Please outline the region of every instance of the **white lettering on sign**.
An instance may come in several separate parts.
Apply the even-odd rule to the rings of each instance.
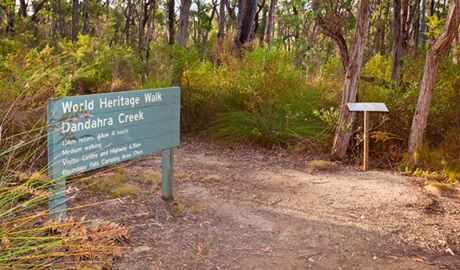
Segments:
[[[129,130],[127,129],[123,129],[125,130],[118,130],[116,131],[116,135],[121,135],[130,133],[129,132]]]
[[[133,155],[135,156],[142,155],[143,154],[143,150],[137,151],[139,150],[135,150],[134,152],[133,150]]]
[[[132,143],[129,145],[129,149],[133,149],[141,147],[143,145],[140,143]]]
[[[132,157],[132,154],[122,154],[122,159],[128,159]]]
[[[62,133],[74,132],[91,129],[96,128],[104,127],[113,125],[113,119],[111,118],[97,118],[95,119],[87,119],[87,120],[75,123],[64,122],[63,121],[61,131],[62,129]]]
[[[62,154],[65,155],[74,154],[79,153],[83,151],[83,148],[82,147],[78,147],[78,148],[66,149],[62,150]]]
[[[141,111],[137,112],[139,113],[133,114],[128,114],[121,113],[119,114],[118,119],[119,123],[134,122],[144,120],[143,112]]]
[[[80,166],[70,169],[63,169],[62,172],[62,176],[70,175],[72,174],[81,173],[87,171],[87,167],[89,166],[85,165],[84,166]]]
[[[98,156],[98,154],[96,153],[89,153],[91,154],[83,155],[82,157],[82,161],[85,161],[97,158]]]
[[[92,110],[94,109],[94,100],[88,101],[89,100],[84,100],[84,102],[80,103],[75,103],[72,101],[70,101],[62,102],[62,109],[64,114],[72,112],[80,112]]]
[[[63,165],[66,166],[74,164],[80,161],[80,159],[76,158],[69,158],[71,159],[66,158],[62,160]]]
[[[83,147],[85,148],[85,151],[93,150],[94,149],[98,149],[102,147],[102,144],[100,143],[95,143],[91,144],[87,146]]]
[[[70,145],[72,145],[78,142],[74,139],[67,139],[63,141],[62,140],[62,144],[65,146]]]
[[[101,162],[102,165],[108,164],[112,164],[118,162],[122,161],[121,160],[119,156],[115,156],[117,157],[114,157],[106,159],[102,159]]]
[[[94,137],[92,136],[85,136],[80,138],[79,137],[78,142],[83,143],[81,142],[86,142],[94,140]]]
[[[97,136],[97,140],[101,141],[99,140],[109,137],[109,133],[99,133]]]
[[[157,92],[154,94],[153,94],[149,92],[144,94],[145,101],[146,103],[150,103],[155,102],[162,101],[161,93]]]
[[[129,106],[133,108],[140,103],[140,101],[139,97],[135,97],[127,98],[123,96],[117,96],[116,98],[112,99],[108,99],[107,97],[103,98],[100,98],[99,102],[100,106],[100,109],[111,108],[123,106]]]
[[[93,161],[95,162],[90,162],[89,166],[91,167],[89,168],[93,168],[98,166],[101,164],[97,161]]]
[[[127,147],[116,147],[118,148],[113,148],[109,150],[109,153],[112,154],[118,154],[120,152],[125,152],[127,149]]]

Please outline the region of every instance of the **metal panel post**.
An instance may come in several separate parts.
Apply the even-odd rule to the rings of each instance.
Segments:
[[[163,198],[167,201],[172,201],[173,199],[173,182],[174,178],[173,171],[174,163],[173,150],[174,149],[171,148],[164,150],[162,152],[162,194]]]
[[[368,170],[369,166],[369,122],[369,111],[364,111],[364,149],[363,166],[363,170],[366,171]]]
[[[59,179],[54,183],[50,186],[49,191],[50,192],[49,199],[49,216],[52,220],[59,217],[63,217],[62,218],[67,216],[66,211],[66,180],[64,177],[63,179]]]

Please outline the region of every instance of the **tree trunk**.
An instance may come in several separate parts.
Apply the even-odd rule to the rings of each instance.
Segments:
[[[232,23],[236,24],[237,22],[237,16],[235,14],[235,5],[231,6],[230,0],[223,0],[225,1],[226,9],[227,9],[230,20],[228,20],[227,27]]]
[[[25,17],[23,18],[27,17],[27,2],[24,0],[19,0],[20,6],[18,13],[20,15],[18,16]]]
[[[78,31],[79,10],[79,0],[73,0],[72,3],[72,41],[76,42],[77,41]]]
[[[422,0],[422,4],[421,19],[421,25],[420,38],[423,48],[426,44],[426,34],[425,36],[426,28],[426,0]]]
[[[346,103],[351,103],[356,101],[360,71],[363,63],[363,59],[366,43],[369,24],[369,0],[360,0],[359,3],[358,13],[352,45],[353,46],[350,59],[347,68],[346,72],[344,89],[342,97],[342,102],[340,114],[340,121],[345,124],[349,123],[353,120],[353,115],[347,108]],[[351,130],[342,130],[339,125],[336,130],[332,152],[332,155],[342,159],[345,157],[352,133]]]
[[[393,39],[392,58],[392,62],[391,79],[399,84],[401,80],[402,70],[402,61],[401,59],[403,55],[403,41],[402,37],[401,8],[401,0],[394,0],[394,4],[393,7],[394,11],[393,30]]]
[[[441,56],[446,53],[458,32],[458,28],[460,23],[460,0],[451,0],[449,11],[446,21],[441,33],[436,39],[433,45],[427,52],[420,93],[418,99],[417,104],[412,123],[409,139],[409,154],[413,154],[420,148],[427,125],[427,121],[433,92],[435,86],[438,68]]]
[[[5,32],[8,36],[9,35],[14,33],[14,27],[15,7],[15,3],[14,1],[10,3],[5,3],[5,6],[2,6],[6,14],[6,25]]]
[[[255,17],[257,6],[257,0],[246,0],[241,18],[241,26],[237,36],[236,41],[237,48],[238,48],[242,45],[250,41],[250,37],[252,32],[254,19]],[[239,0],[242,1],[244,0]]]
[[[177,40],[178,44],[182,47],[185,47],[186,45],[188,30],[189,15],[190,11],[191,4],[191,0],[181,0],[180,14],[178,26]]]
[[[402,0],[402,16],[401,37],[403,46],[403,50],[404,52],[407,48],[409,43],[408,36],[409,38],[408,31],[410,23],[409,10],[410,4],[410,0]]]
[[[238,1],[237,7],[238,11],[237,16],[237,22],[236,20],[237,25],[236,30],[237,28],[237,37],[238,37],[241,30],[242,24],[242,19],[243,17],[245,4],[247,0],[238,0],[237,3]],[[230,2],[230,0],[227,1]]]
[[[221,40],[224,38],[225,32],[225,2],[228,0],[222,0],[220,1],[219,12],[218,31],[218,39]]]
[[[175,20],[175,0],[168,0],[168,23],[169,41],[169,45],[170,45],[174,44],[175,36],[174,28]]]
[[[261,5],[258,5],[258,9],[259,8],[256,12],[255,17],[254,15],[254,20],[252,30],[250,36],[250,40],[252,40],[256,37],[259,30],[260,23],[259,22],[259,15],[260,13],[263,9],[265,5],[265,0],[260,0],[262,1]]]
[[[156,8],[156,1],[154,0],[150,0],[150,8],[148,12],[149,16],[147,18],[147,30],[145,46],[146,66],[146,73],[149,74],[150,70],[150,44],[153,38],[153,33],[155,28],[154,19],[154,15]]]
[[[265,41],[268,45],[270,48],[271,44],[271,39],[274,27],[273,28],[274,22],[275,8],[276,4],[276,0],[271,0],[268,12],[267,27],[266,25],[265,36]]]
[[[133,17],[134,15],[134,9],[133,5],[134,5],[131,0],[128,0],[127,2],[127,6],[124,12],[125,18],[126,18],[125,22],[125,26],[124,30],[125,34],[125,41],[127,46],[130,46],[131,40],[131,33],[132,29],[131,29]]]
[[[89,0],[84,0],[83,21],[83,30],[82,30],[84,34],[89,34],[90,32],[89,20],[88,3]]]
[[[38,3],[32,2],[32,5],[34,12],[31,18],[31,22],[36,22],[37,17],[38,19],[38,14],[39,12],[44,6],[48,0],[44,0]],[[54,13],[54,7],[52,3],[52,9]],[[54,23],[54,14],[53,16],[53,25]],[[54,3],[54,1],[52,2]]]
[[[209,26],[209,28],[204,30],[205,31],[202,37],[202,41],[203,47],[207,47],[206,46],[208,39],[209,34],[212,28],[212,23],[214,19],[215,14],[216,16],[217,10],[216,4],[213,0],[213,6],[210,18],[209,17],[209,21],[207,21],[207,23]]]
[[[415,0],[413,7],[413,16],[409,16],[413,19],[412,20],[411,34],[413,41],[413,45],[412,50],[414,51],[418,49],[419,43],[420,23],[419,24],[420,18],[420,2],[419,0]]]

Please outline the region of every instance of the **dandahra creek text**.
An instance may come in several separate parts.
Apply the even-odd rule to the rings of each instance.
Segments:
[[[61,102],[63,114],[80,113],[82,114],[77,117],[86,117],[87,120],[74,123],[66,121],[62,122],[62,133],[74,132],[103,127],[108,127],[113,125],[114,121],[118,121],[121,124],[135,122],[144,120],[144,112],[140,110],[134,113],[128,114],[123,112],[119,113],[117,117],[103,117],[93,118],[91,113],[95,108],[95,99],[89,100],[85,99],[83,102],[77,103],[71,101]],[[136,108],[141,102],[140,96],[134,97],[115,96],[117,97],[110,99],[106,97],[102,97],[97,100],[98,102],[97,107],[102,110],[104,109],[119,108],[121,109],[126,108]],[[155,102],[162,101],[162,96],[160,92],[153,93],[149,92],[144,94],[144,101],[146,104]],[[74,118],[70,118],[69,120],[74,120]]]

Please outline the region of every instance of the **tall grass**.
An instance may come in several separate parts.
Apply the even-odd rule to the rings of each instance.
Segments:
[[[45,162],[46,126],[42,122],[38,122],[33,129],[10,136],[5,136],[5,131],[0,126],[0,176],[0,269],[88,268],[99,269],[110,266],[113,258],[121,253],[122,247],[117,243],[117,239],[129,237],[128,229],[111,222],[87,222],[83,219],[76,220],[72,217],[61,219],[49,220],[48,200],[53,194],[49,192],[49,187],[57,183],[53,180],[47,177],[46,160]]]

